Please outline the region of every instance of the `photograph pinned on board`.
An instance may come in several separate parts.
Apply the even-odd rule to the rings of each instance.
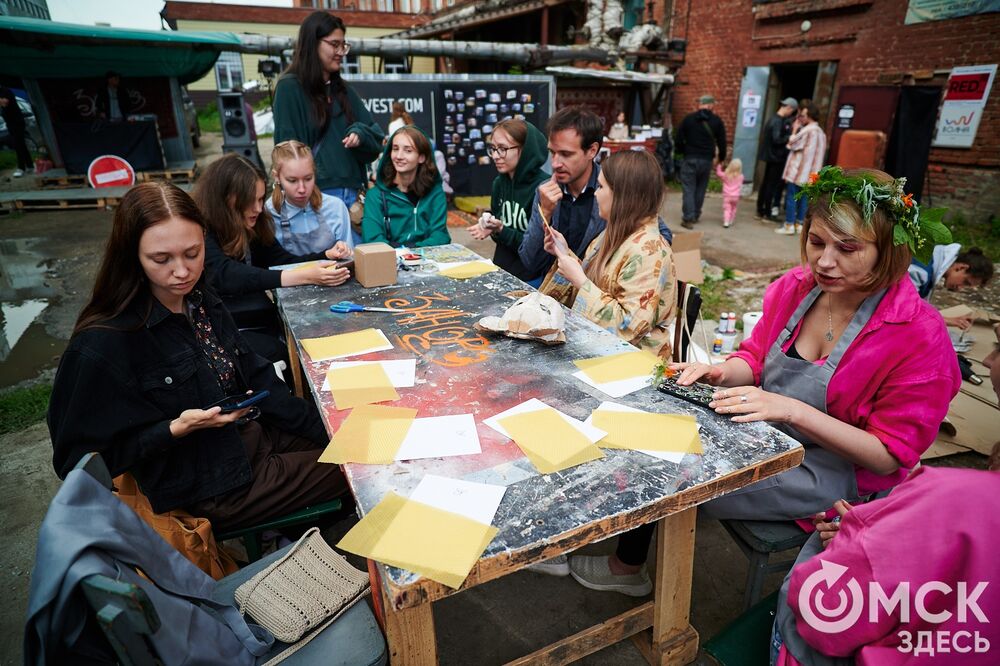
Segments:
[[[507,114],[510,110],[510,108],[508,104],[504,103],[499,105],[499,113],[502,114]]]
[[[463,137],[462,141],[462,145],[466,147],[471,147],[471,141],[472,140],[467,137]]]
[[[475,155],[469,155],[467,160],[468,164],[472,165],[476,164],[477,159]]]
[[[482,138],[482,133],[478,128],[474,128],[469,130],[469,138],[473,140],[480,139]]]
[[[485,142],[481,141],[476,141],[473,146],[475,151],[480,151],[485,150]]]
[[[515,104],[511,104],[511,110],[515,112],[520,112],[522,107],[520,103],[513,103]]]
[[[449,166],[456,166],[457,164],[457,158],[453,156],[452,157],[448,157],[446,161]]]
[[[480,117],[484,116],[484,109],[481,107],[476,107],[475,112],[475,116]]]
[[[478,158],[478,164],[481,165],[487,166],[491,164],[491,159],[487,156],[482,156]]]
[[[456,129],[456,132],[461,135],[465,134],[466,130],[466,126],[463,124],[459,124]]]
[[[531,94],[526,93],[522,93],[520,96],[520,101],[523,103],[529,103],[533,100]]]
[[[467,119],[466,123],[468,127],[473,128],[477,126],[478,122],[476,118],[474,117],[469,117],[471,118]]]
[[[455,129],[453,125],[445,125],[444,130],[445,132],[449,134],[454,133]]]
[[[501,95],[498,93],[490,93],[489,97],[489,101],[492,103],[499,103],[501,100]]]
[[[528,103],[523,106],[523,111],[525,114],[529,114],[534,112],[535,110],[535,105],[533,104]]]
[[[494,113],[498,110],[498,105],[494,103],[489,103],[484,106],[486,112],[490,112]]]
[[[454,124],[454,119],[452,115],[446,115],[444,118],[444,122],[446,125],[450,125]]]
[[[462,91],[455,91],[454,93],[454,97],[456,101],[462,101],[465,97],[465,93]]]
[[[518,94],[516,90],[511,89],[506,92],[506,98],[507,100],[511,100],[516,99]]]
[[[498,115],[495,113],[490,113],[487,117],[487,122],[492,123],[494,124],[498,122]]]
[[[526,120],[525,116],[522,114],[516,114],[512,117],[516,120],[522,120],[522,121]]]
[[[478,99],[485,99],[487,96],[487,91],[483,89],[476,89],[475,92],[475,97]]]
[[[456,150],[456,146],[450,143],[446,145],[446,154],[451,155],[455,154]]]
[[[460,135],[456,133],[455,133],[453,134],[452,135],[452,143],[455,144],[459,144],[463,141]]]
[[[446,106],[446,111],[449,113],[454,113],[456,108],[454,103],[447,103]]]
[[[445,99],[452,99],[454,94],[452,90],[450,89],[446,89],[443,91],[443,95]]]
[[[458,150],[458,156],[461,157],[465,157],[466,155],[466,151],[464,147],[460,147]]]
[[[493,125],[488,124],[483,126],[482,130],[485,135],[488,135],[492,133],[494,128]]]
[[[465,101],[465,106],[469,108],[474,107],[476,103],[474,99],[470,98]]]
[[[463,123],[465,119],[463,115],[465,114],[459,113],[455,116],[457,123]]]

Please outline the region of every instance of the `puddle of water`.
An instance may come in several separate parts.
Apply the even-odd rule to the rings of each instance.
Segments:
[[[54,365],[56,356],[62,352],[66,343],[48,335],[39,319],[49,303],[54,291],[45,283],[46,268],[40,255],[31,250],[37,239],[0,240],[0,389],[37,376],[38,372]]]

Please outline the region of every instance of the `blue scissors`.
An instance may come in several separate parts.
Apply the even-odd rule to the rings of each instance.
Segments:
[[[387,308],[374,307],[361,305],[350,301],[342,301],[332,305],[328,308],[333,312],[338,313],[365,312],[403,312],[402,310]]]

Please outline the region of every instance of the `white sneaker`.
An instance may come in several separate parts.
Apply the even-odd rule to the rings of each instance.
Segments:
[[[794,226],[786,224],[774,230],[774,233],[781,235],[795,235],[796,232]]]
[[[15,178],[19,178],[24,176],[24,171],[20,169],[17,169],[13,172],[12,177]]]
[[[612,591],[635,597],[642,597],[651,594],[653,587],[644,564],[637,574],[620,575],[611,573],[608,563],[608,556],[589,556],[575,555],[570,565],[570,572],[574,579],[583,586],[593,590],[604,591]]]
[[[541,574],[562,577],[570,575],[570,569],[567,555],[563,554],[542,562],[537,563],[527,566],[526,569]]]
[[[779,217],[780,211],[778,207],[772,207],[771,212],[771,216],[775,218]]]

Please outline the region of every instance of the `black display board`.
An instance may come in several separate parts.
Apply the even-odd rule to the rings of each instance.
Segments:
[[[497,172],[485,148],[493,125],[506,118],[521,117],[543,131],[550,114],[555,81],[550,77],[512,77],[475,79],[463,77],[451,79],[413,75],[413,78],[397,77],[386,79],[371,77],[348,77],[351,85],[363,100],[377,122],[384,128],[388,126],[393,102],[400,101],[415,123],[432,138],[436,148],[445,155],[452,188],[458,195],[488,195]]]

